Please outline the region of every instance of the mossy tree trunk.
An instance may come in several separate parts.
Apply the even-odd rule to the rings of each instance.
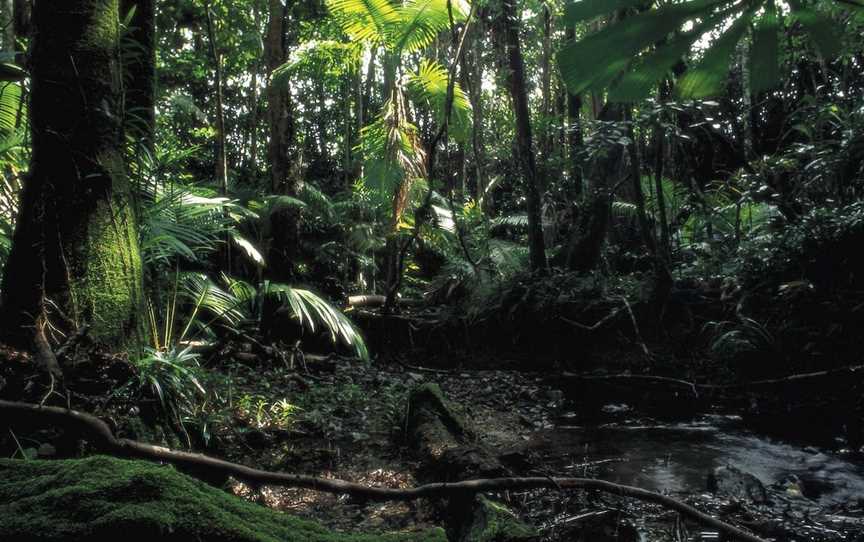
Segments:
[[[30,172],[21,197],[21,210],[3,279],[0,324],[7,338],[21,343],[33,336],[33,326],[46,319],[58,327],[69,329],[88,324],[95,339],[108,344],[128,344],[136,335],[141,292],[141,266],[135,218],[122,152],[118,0],[65,0],[61,2],[36,2],[33,12],[33,38],[31,54],[32,99],[31,106],[32,155]]]

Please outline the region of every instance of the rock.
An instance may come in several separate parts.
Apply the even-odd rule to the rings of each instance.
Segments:
[[[722,466],[715,469],[709,474],[707,482],[707,489],[713,493],[746,501],[756,504],[769,503],[768,493],[763,483],[753,475],[731,466]]]
[[[406,424],[409,440],[423,464],[418,474],[429,481],[452,481],[476,478],[490,478],[510,475],[509,471],[491,451],[479,443],[476,434],[456,411],[436,384],[426,384],[416,388],[410,393],[408,414]],[[447,519],[450,539],[459,542],[528,542],[537,539],[537,533],[532,527],[522,522],[502,504],[480,495],[464,495],[451,497],[443,514]]]
[[[367,542],[371,541],[408,542],[446,542],[445,532],[439,528],[411,533],[361,535],[336,533],[308,520],[303,520],[253,504],[179,473],[173,468],[150,463],[97,456],[82,460],[32,461],[0,460],[0,540],[23,542],[68,542],[127,539],[178,542],[192,540],[205,540],[209,542]]]
[[[44,443],[38,447],[37,453],[38,457],[43,458],[49,458],[55,456],[57,452],[56,448],[50,444]]]
[[[621,517],[620,513],[608,510],[585,514],[570,520],[564,528],[564,532],[558,533],[557,538],[577,542],[639,542],[643,540],[643,536],[630,520]]]

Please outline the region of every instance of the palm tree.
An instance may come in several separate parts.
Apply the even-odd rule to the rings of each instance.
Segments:
[[[363,157],[363,178],[364,184],[389,198],[392,211],[388,246],[391,283],[399,273],[396,253],[399,249],[396,242],[409,202],[412,184],[428,177],[426,154],[418,130],[411,117],[412,106],[430,109],[439,125],[446,125],[449,136],[459,141],[467,141],[470,134],[471,106],[467,96],[458,84],[451,85],[448,70],[435,60],[425,59],[411,69],[406,70],[409,56],[429,46],[441,32],[451,29],[451,25],[466,21],[470,13],[469,3],[458,0],[410,0],[396,7],[388,0],[328,0],[328,7],[352,41],[383,52],[384,91],[385,102],[381,111],[361,132],[360,146]]]

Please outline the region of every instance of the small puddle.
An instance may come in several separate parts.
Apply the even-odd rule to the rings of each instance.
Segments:
[[[659,492],[700,492],[706,490],[707,475],[718,466],[731,466],[754,475],[768,487],[797,479],[805,497],[824,506],[855,503],[860,499],[864,500],[864,464],[821,450],[785,444],[747,431],[738,417],[726,416],[705,416],[691,421],[679,423],[658,423],[627,420],[591,427],[561,426],[541,432],[536,450],[546,456],[555,469],[576,476],[584,475],[581,464],[619,458],[623,460],[603,463],[600,476],[614,482],[641,487]]]

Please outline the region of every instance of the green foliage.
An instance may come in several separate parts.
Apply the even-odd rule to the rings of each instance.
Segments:
[[[751,26],[755,24],[756,47],[751,47],[750,68],[756,75],[751,81],[751,92],[757,92],[774,86],[779,82],[777,35],[781,28],[774,0],[763,0],[748,3],[735,0],[690,0],[679,3],[669,3],[620,18],[598,31],[562,48],[557,57],[562,75],[571,93],[578,94],[588,91],[609,89],[611,99],[619,101],[636,101],[646,96],[692,48],[697,41],[707,36],[715,37],[698,64],[686,73],[675,89],[682,99],[704,98],[721,92],[734,49]],[[799,22],[826,58],[833,58],[840,50],[840,39],[833,23],[823,12],[797,2],[792,2],[792,21]],[[584,0],[568,5],[565,12],[564,23],[570,25],[619,10],[638,6],[643,3],[626,0],[607,2]]]
[[[331,341],[335,344],[339,342],[353,349],[356,355],[363,360],[368,360],[369,356],[363,338],[355,326],[343,313],[317,294],[309,290],[296,288],[266,280],[255,287],[246,282],[224,276],[229,291],[235,301],[233,308],[243,309],[246,315],[253,318],[260,324],[264,316],[266,299],[273,300],[289,309],[299,325],[313,333],[322,326],[329,334]]]
[[[425,103],[429,109],[437,115],[437,123],[442,125],[446,103],[448,83],[448,73],[444,66],[433,60],[427,59],[420,62],[419,68],[408,76],[408,87],[412,94],[415,103]],[[448,127],[450,133],[454,139],[463,143],[469,139],[471,131],[471,104],[466,94],[459,85],[454,85],[454,94],[451,114]]]
[[[436,39],[439,33],[449,28],[451,15],[456,23],[464,21],[469,12],[467,3],[459,0],[452,2],[452,14],[448,9],[446,0],[410,0],[397,6],[387,0],[328,0],[327,5],[333,15],[342,26],[345,32],[352,40],[373,45],[380,45],[398,54],[415,52],[426,47]]]
[[[175,346],[167,350],[146,349],[143,357],[132,360],[136,371],[136,386],[139,392],[148,391],[158,398],[163,411],[174,419],[182,428],[184,416],[195,410],[196,404],[207,394],[200,381],[201,371],[198,361],[199,355],[193,352],[191,347],[181,348]]]
[[[257,264],[263,264],[263,257],[253,245],[238,234],[237,225],[240,221],[255,216],[252,212],[225,197],[212,196],[212,190],[178,185],[158,184],[141,186],[144,203],[140,234],[140,244],[145,264],[171,264],[179,259],[187,261],[203,261],[229,239]]]

